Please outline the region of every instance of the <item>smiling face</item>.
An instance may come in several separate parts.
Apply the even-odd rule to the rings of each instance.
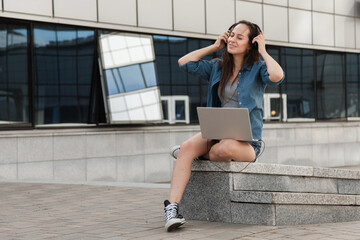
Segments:
[[[228,40],[227,47],[227,51],[231,54],[235,55],[239,54],[244,55],[251,47],[249,43],[249,35],[250,31],[247,25],[243,24],[239,24],[234,27],[230,33]]]

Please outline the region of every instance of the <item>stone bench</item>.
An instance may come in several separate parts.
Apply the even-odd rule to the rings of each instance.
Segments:
[[[191,177],[183,196],[180,212],[184,215],[186,219],[249,224],[272,225],[314,224],[318,223],[356,221],[360,221],[360,171],[330,168],[317,168],[313,167],[255,163],[238,163],[234,162],[224,163],[205,161],[193,161]]]

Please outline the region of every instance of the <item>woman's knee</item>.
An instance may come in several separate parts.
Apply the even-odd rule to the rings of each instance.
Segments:
[[[226,144],[220,143],[210,149],[210,156],[212,156],[216,158],[220,159],[224,161],[231,161],[232,159],[233,153],[233,149],[231,145],[230,144]]]

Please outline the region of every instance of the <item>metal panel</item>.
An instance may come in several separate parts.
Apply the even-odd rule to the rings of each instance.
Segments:
[[[262,22],[262,5],[260,4],[248,2],[241,1],[237,1],[236,4],[236,21],[245,20],[247,20],[255,23],[259,25],[261,29],[262,27],[263,29]]]
[[[94,21],[97,21],[97,5],[96,0],[54,0],[54,13],[55,17],[59,17],[75,19]]]
[[[167,29],[172,30],[173,28],[172,4],[172,0],[138,0],[138,25],[144,27],[156,28],[163,29]],[[186,18],[187,16],[183,17]]]
[[[266,4],[270,4],[283,6],[287,6],[288,2],[287,0],[264,0],[263,3]]]
[[[334,46],[334,15],[327,14],[323,13],[318,13],[314,12],[313,15],[313,44],[323,45]]]
[[[99,0],[98,3],[99,22],[113,23],[118,24],[127,25],[131,25],[135,26],[137,24],[136,1],[137,0]]]
[[[227,30],[235,21],[235,11],[233,10],[234,6],[234,1],[232,0],[223,0],[221,4],[219,4],[219,1],[215,0],[206,0],[206,32],[210,34],[220,34]],[[217,16],[221,15],[222,17],[220,18]]]
[[[289,37],[290,42],[301,43],[311,44],[312,42],[312,30],[311,13],[310,11],[306,11],[293,9],[289,9]]]
[[[174,30],[186,31],[193,32],[201,33],[205,33],[205,0],[174,0]]]
[[[355,31],[354,33],[355,25],[355,19],[351,17],[337,16],[335,16],[335,46],[338,47],[342,47],[355,48]]]
[[[355,0],[335,0],[335,14],[338,14],[350,16],[354,16],[355,14]]]
[[[303,1],[295,0],[289,0],[289,7],[296,8],[304,9],[309,10],[311,10],[312,7],[311,4],[312,3],[311,0],[301,0]]]
[[[52,0],[35,0],[31,1],[27,0],[3,0],[4,4],[4,10],[7,11],[17,12],[24,13],[41,15],[52,16]],[[1,6],[0,6],[1,9],[3,7]]]
[[[333,0],[313,0],[313,10],[316,11],[331,13],[334,13],[334,4]]]
[[[287,8],[280,7],[274,6],[264,5],[264,30],[266,38],[270,40],[287,41],[288,41],[288,13]]]

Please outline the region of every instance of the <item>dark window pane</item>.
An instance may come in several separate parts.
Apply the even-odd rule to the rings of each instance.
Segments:
[[[317,89],[317,98],[318,118],[320,119],[345,118],[345,103],[344,74],[344,58],[341,54],[329,53],[322,53],[317,55],[317,77],[316,81]]]
[[[175,101],[175,106],[176,120],[185,120],[185,102],[183,101]]]
[[[29,87],[28,70],[28,51],[27,28],[23,26],[18,25],[0,24],[0,120],[2,124],[16,123],[21,122],[29,122],[29,92],[28,85]]]
[[[314,74],[313,59],[313,50],[306,50],[291,48],[282,48],[282,55],[283,69],[286,74],[286,80],[282,87],[282,92],[287,95],[287,117],[291,119],[292,118],[314,118],[314,93],[313,78]]]
[[[355,54],[346,54],[346,65],[347,67],[346,72],[347,102],[347,107],[348,117],[360,117],[360,64],[359,55]]]
[[[90,105],[91,84],[94,59],[94,31],[80,29],[75,27],[52,26],[42,25],[39,24],[34,26],[34,40],[35,48],[34,52],[35,78],[35,98],[36,124],[71,123],[88,123],[88,113]]]

